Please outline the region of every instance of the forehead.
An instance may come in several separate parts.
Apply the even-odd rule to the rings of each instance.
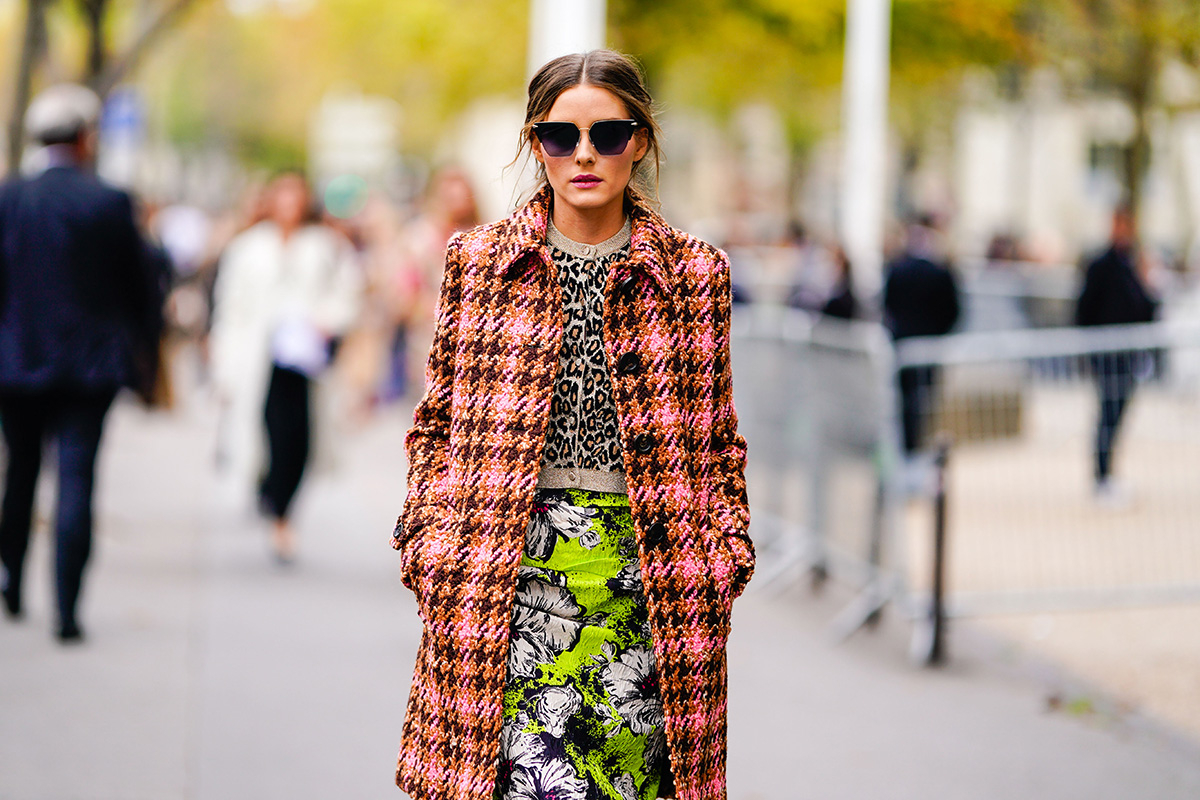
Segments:
[[[276,193],[297,192],[306,192],[307,188],[305,182],[298,176],[289,174],[280,177],[275,180],[270,188]]]
[[[609,90],[594,85],[578,85],[563,92],[557,97],[547,116],[548,120],[573,122],[581,126],[585,126],[596,120],[628,118],[628,112],[623,102]]]

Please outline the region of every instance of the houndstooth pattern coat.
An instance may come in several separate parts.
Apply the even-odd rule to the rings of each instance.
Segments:
[[[397,784],[416,800],[492,800],[495,786],[510,626],[516,582],[547,426],[563,331],[561,290],[544,240],[551,198],[546,188],[510,218],[454,237],[448,246],[435,341],[427,367],[427,388],[405,442],[409,461],[408,494],[392,542],[401,554],[401,580],[414,592],[424,624],[398,757]],[[726,647],[732,602],[749,579],[754,565],[744,478],[745,442],[737,431],[729,363],[730,279],[727,259],[719,250],[668,226],[656,212],[634,205],[630,257],[610,270],[605,292],[604,341],[619,418],[621,443],[657,662],[670,761],[678,800],[723,800],[726,796]]]

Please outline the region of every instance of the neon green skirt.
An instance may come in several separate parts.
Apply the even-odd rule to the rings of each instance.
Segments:
[[[520,566],[512,626],[496,797],[502,800],[554,798],[558,800],[655,800],[666,755],[663,713],[628,496],[594,491],[539,489],[527,531],[525,554]]]

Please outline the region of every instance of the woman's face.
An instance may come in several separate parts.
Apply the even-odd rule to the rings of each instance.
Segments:
[[[579,85],[565,91],[559,95],[544,121],[571,122],[582,130],[574,154],[558,157],[548,156],[535,136],[533,142],[533,152],[538,161],[544,164],[547,178],[554,192],[556,203],[565,204],[578,212],[593,213],[609,209],[615,204],[623,203],[624,191],[631,178],[635,163],[645,155],[648,146],[646,131],[639,128],[623,153],[611,156],[598,155],[583,129],[600,120],[630,119],[629,113],[623,102],[606,89],[590,85]]]
[[[285,175],[276,179],[271,188],[271,219],[282,227],[291,228],[300,226],[306,217],[311,200],[307,186],[303,179],[294,175]]]

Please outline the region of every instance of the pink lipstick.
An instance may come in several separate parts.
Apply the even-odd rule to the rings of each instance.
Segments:
[[[593,188],[597,186],[601,183],[601,179],[597,176],[590,174],[582,174],[574,177],[571,181],[571,185],[584,189]]]

